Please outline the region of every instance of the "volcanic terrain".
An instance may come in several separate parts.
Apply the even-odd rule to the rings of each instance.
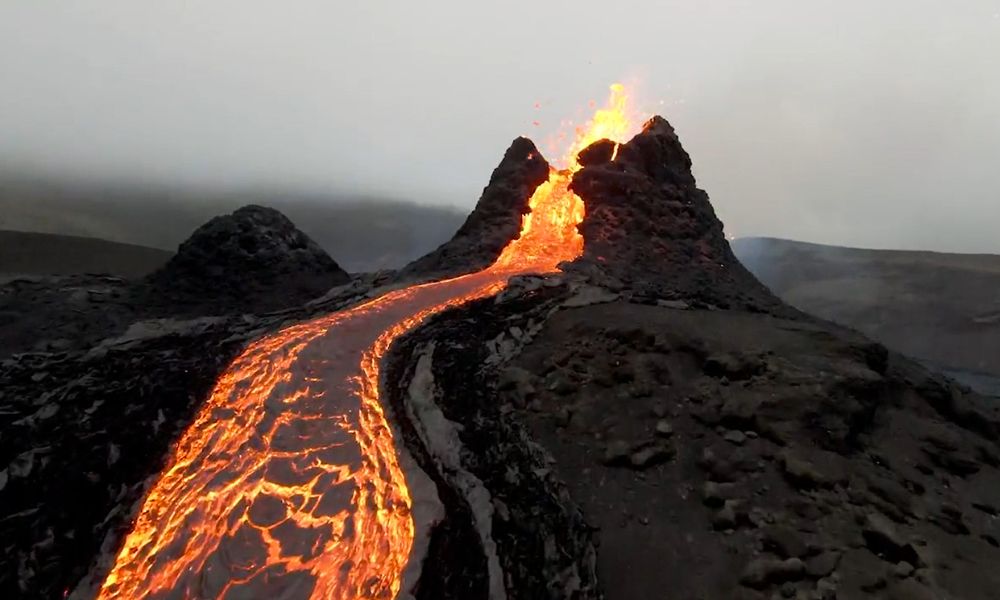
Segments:
[[[767,238],[738,239],[732,244],[740,259],[772,290],[789,303],[805,311],[857,329],[897,350],[948,369],[989,393],[1000,395],[1000,256],[911,251],[876,250],[836,247]]]
[[[737,261],[672,127],[657,116],[623,145],[591,138],[566,171],[552,169],[529,140],[515,139],[469,219],[450,242],[391,277],[350,277],[281,216],[253,207],[205,226],[160,273],[120,288],[139,305],[100,331],[52,350],[13,354],[0,366],[0,487],[1,593],[6,597],[157,597],[311,597],[375,568],[359,598],[410,594],[420,600],[731,598],[985,599],[998,597],[1000,544],[1000,409],[975,393],[848,329],[812,317],[782,303]],[[338,574],[312,570],[326,550],[366,538],[390,558],[380,563],[342,562]],[[364,365],[360,409],[345,403],[357,390],[337,387],[343,372],[324,363],[348,356]],[[326,420],[281,439],[269,420],[328,418],[331,405],[343,411],[343,430]],[[218,543],[191,564],[186,550],[202,540]],[[329,491],[346,481],[358,486],[344,496]],[[351,530],[347,522],[403,528]],[[286,495],[277,488],[307,483],[307,491]],[[261,467],[255,457],[266,456],[285,471]],[[357,437],[361,454],[337,450]],[[315,526],[314,536],[286,531]],[[238,403],[259,397],[261,409]],[[172,572],[175,562],[199,567]]]

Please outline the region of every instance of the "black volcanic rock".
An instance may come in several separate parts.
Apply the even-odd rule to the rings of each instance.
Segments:
[[[658,599],[667,588],[673,597],[713,600],[787,598],[947,598],[974,600],[996,597],[1000,576],[991,566],[1000,561],[997,485],[1000,480],[1000,409],[991,402],[854,333],[810,321],[738,310],[703,310],[644,305],[622,300],[554,309],[537,300],[534,315],[520,305],[502,313],[517,298],[508,292],[500,302],[483,301],[501,314],[486,320],[471,305],[461,316],[460,350],[465,355],[492,339],[499,356],[477,360],[477,364],[500,364],[499,373],[469,376],[452,363],[437,370],[444,400],[470,413],[475,404],[493,408],[499,416],[448,417],[471,427],[464,435],[471,447],[479,428],[500,429],[505,418],[526,424],[531,441],[551,453],[546,471],[562,482],[593,532],[598,590],[604,600]],[[503,473],[513,454],[498,443],[468,451],[478,461],[493,461],[480,477],[499,495],[504,482],[487,479],[490,472]],[[513,343],[531,317],[545,324],[518,353]],[[500,382],[481,400],[484,380]],[[498,334],[485,323],[507,323],[508,331]],[[564,598],[535,592],[514,598]],[[583,570],[588,554],[574,547]],[[450,339],[440,328],[432,340]],[[444,354],[447,342],[439,341],[435,351]]]
[[[613,141],[606,139],[602,139],[593,143],[578,153],[577,160],[580,165],[587,166],[594,164],[602,164],[612,160],[615,155],[615,150],[618,145]]]
[[[599,600],[595,572],[595,549],[591,542],[591,527],[560,481],[555,478],[545,450],[530,440],[526,431],[497,396],[497,381],[490,341],[505,336],[509,327],[521,332],[550,312],[566,295],[562,286],[513,295],[505,300],[491,298],[472,302],[458,311],[448,311],[394,345],[385,363],[386,401],[394,410],[403,440],[420,466],[437,484],[441,500],[445,505],[446,523],[433,532],[415,600],[483,600],[496,597],[488,592],[487,553],[495,552],[508,600]],[[410,390],[420,360],[427,360],[433,383],[433,402],[447,420],[461,425],[454,447],[464,471],[457,471],[435,461],[420,436],[421,418],[405,406],[413,402]],[[456,473],[471,473],[488,492],[486,506],[457,481]],[[487,524],[491,549],[482,544],[481,531],[472,523],[473,515],[487,507],[492,514]]]
[[[402,278],[440,278],[478,271],[493,263],[507,244],[519,234],[523,214],[529,213],[528,202],[536,187],[548,179],[549,165],[531,141],[519,136],[512,143],[501,162],[494,171],[475,208],[462,226],[450,240],[434,251],[404,267],[401,272]]]
[[[706,193],[697,187],[691,171],[691,161],[669,123],[660,117],[654,117],[645,124],[641,133],[620,148],[613,161],[603,140],[581,153],[585,167],[574,176],[572,187],[586,202],[586,216],[580,228],[586,241],[584,254],[575,266],[586,271],[595,271],[622,281],[638,295],[658,299],[684,299],[717,306],[771,311],[783,309],[782,304],[742,266],[732,252]]]
[[[146,479],[160,470],[169,447],[208,394],[222,370],[252,336],[252,326],[235,316],[177,322],[147,323],[88,352],[28,354],[0,361],[0,494],[0,543],[4,558],[0,574],[0,598],[64,598],[99,555],[106,536],[118,536],[127,532],[129,509],[143,495]]]
[[[335,261],[279,211],[266,207],[251,205],[237,210],[231,214],[214,218],[194,232],[190,238],[180,245],[178,252],[165,266],[148,277],[146,281],[150,305],[168,307],[171,313],[184,312],[203,314],[239,312],[264,312],[295,306],[322,295],[331,288],[349,281],[350,277]]]

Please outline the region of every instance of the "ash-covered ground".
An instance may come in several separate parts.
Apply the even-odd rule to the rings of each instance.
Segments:
[[[438,316],[396,345],[387,361],[384,395],[402,442],[437,486],[446,517],[434,532],[416,596],[422,599],[866,598],[998,598],[1000,549],[1000,411],[986,399],[859,334],[787,307],[735,259],[705,193],[696,187],[689,158],[666,121],[656,118],[612,160],[605,144],[590,149],[572,186],[589,208],[582,226],[586,253],[556,276],[519,278],[502,294]],[[349,278],[332,260],[280,218],[257,207],[203,228],[163,271],[140,282],[104,280],[108,293],[89,291],[93,281],[45,292],[52,300],[37,309],[52,317],[51,347],[16,345],[1,365],[0,538],[4,553],[0,592],[6,597],[57,598],[73,588],[127,529],[134,503],[226,363],[250,340],[282,325],[359,302],[387,280],[413,282],[488,265],[515,231],[541,171],[525,161],[536,155],[527,140],[518,140],[494,175],[476,211],[453,241],[393,277]]]

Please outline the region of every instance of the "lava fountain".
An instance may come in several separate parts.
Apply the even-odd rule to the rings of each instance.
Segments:
[[[587,127],[578,129],[562,170],[552,168],[549,179],[534,191],[518,237],[507,245],[493,265],[477,273],[392,291],[364,304],[287,328],[251,344],[224,372],[204,406],[173,449],[166,467],[146,495],[136,519],[97,595],[100,599],[302,598],[323,599],[396,598],[415,536],[410,492],[379,397],[380,361],[393,342],[438,312],[500,292],[512,275],[553,272],[561,262],[575,259],[583,252],[583,239],[576,227],[584,217],[584,201],[569,189],[580,150],[602,137],[621,142],[636,124],[628,117],[625,89],[616,83],[607,108],[597,111]]]

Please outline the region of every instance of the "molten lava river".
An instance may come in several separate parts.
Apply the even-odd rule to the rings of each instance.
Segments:
[[[380,362],[392,343],[436,313],[501,291],[513,275],[556,271],[559,263],[579,257],[584,243],[576,228],[585,214],[582,200],[567,188],[578,166],[575,154],[597,139],[622,140],[630,129],[622,86],[614,85],[608,108],[597,111],[586,128],[578,130],[568,156],[568,169],[551,171],[549,180],[535,190],[519,238],[511,242],[492,266],[475,274],[394,290],[364,304],[287,328],[251,344],[223,373],[209,398],[172,451],[167,467],[148,491],[135,522],[97,595],[103,599],[311,598],[322,599],[394,598],[400,593],[415,534],[410,492],[379,397]]]

